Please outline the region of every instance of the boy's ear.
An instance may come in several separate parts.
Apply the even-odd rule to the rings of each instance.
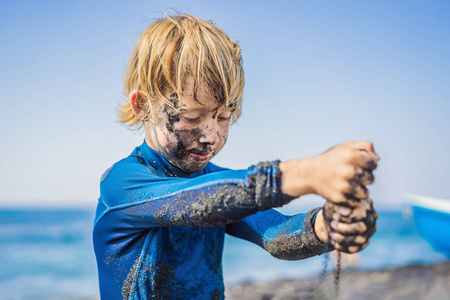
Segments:
[[[130,102],[133,113],[141,120],[145,118],[148,112],[148,107],[147,98],[146,98],[144,93],[140,91],[136,90],[134,90],[130,92],[129,97]]]

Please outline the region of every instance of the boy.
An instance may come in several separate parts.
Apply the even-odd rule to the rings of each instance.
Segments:
[[[229,170],[216,166],[209,162],[225,144],[230,123],[235,122],[240,114],[244,81],[239,45],[231,41],[224,32],[212,24],[188,15],[180,15],[159,20],[149,26],[142,35],[130,59],[125,79],[125,91],[129,98],[119,111],[121,121],[131,126],[144,127],[146,140],[127,157],[116,163],[101,176],[101,190],[94,228],[94,244],[98,265],[101,299],[224,299],[224,290],[221,260],[225,233],[253,242],[280,259],[293,260],[307,258],[334,249],[354,253],[366,247],[375,229],[376,214],[365,186],[373,182],[373,172],[378,160],[369,142],[348,142],[337,146],[319,156],[284,162],[277,161],[257,164],[246,170]],[[313,192],[328,200],[324,210],[317,208],[305,214],[285,216],[270,208],[281,206],[296,198]]]

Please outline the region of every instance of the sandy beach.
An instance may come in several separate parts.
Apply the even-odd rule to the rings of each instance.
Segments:
[[[226,300],[243,299],[249,300],[302,299],[320,299],[365,300],[372,299],[382,300],[399,299],[408,300],[412,299],[429,300],[450,300],[450,261],[446,262],[430,265],[412,265],[400,268],[385,269],[376,271],[342,271],[338,297],[335,293],[334,273],[327,274],[320,284],[320,277],[302,280],[282,280],[270,282],[249,282],[226,287]]]

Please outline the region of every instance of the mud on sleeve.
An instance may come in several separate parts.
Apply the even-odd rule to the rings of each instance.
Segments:
[[[246,170],[236,171],[221,171],[199,176],[192,179],[173,177],[157,177],[146,168],[133,166],[131,172],[120,167],[116,170],[112,170],[101,186],[102,200],[107,208],[98,218],[97,221],[107,214],[113,214],[132,227],[189,226],[220,226],[231,222],[235,222],[249,215],[274,207],[281,206],[292,199],[283,196],[280,189],[281,183],[281,176],[278,160],[253,166]]]
[[[316,208],[305,214],[300,214],[292,216],[286,216],[274,210],[269,210],[252,215],[234,223],[226,225],[226,232],[236,237],[247,240],[258,245],[270,253],[274,257],[285,260],[299,260],[321,254],[332,250],[318,239],[314,231],[314,223],[315,217],[321,208]]]

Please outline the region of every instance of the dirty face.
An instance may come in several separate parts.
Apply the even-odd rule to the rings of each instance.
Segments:
[[[157,151],[167,160],[173,165],[183,170],[188,173],[200,172],[206,165],[222,148],[226,142],[232,109],[218,103],[213,94],[201,87],[195,92],[194,87],[193,80],[188,80],[180,100],[174,92],[169,98],[178,110],[171,107],[161,101],[156,110],[156,119],[154,123],[146,122],[145,127],[147,144],[152,148]]]

